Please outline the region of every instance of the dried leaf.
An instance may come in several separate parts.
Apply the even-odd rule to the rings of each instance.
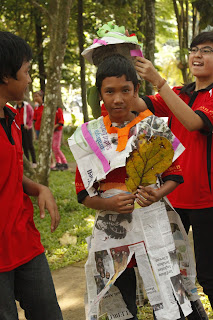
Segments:
[[[130,192],[135,192],[139,185],[146,186],[156,183],[157,175],[163,173],[172,163],[174,152],[172,145],[170,141],[164,137],[158,136],[153,136],[149,139],[146,138],[144,134],[138,137],[136,149],[131,152],[130,156],[127,160],[126,165],[126,170],[128,177],[126,180],[126,184],[127,188]]]

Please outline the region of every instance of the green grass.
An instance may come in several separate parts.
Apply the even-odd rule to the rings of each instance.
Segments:
[[[90,216],[94,217],[94,211],[86,208],[82,205],[78,204],[75,193],[74,178],[74,174],[67,171],[61,172],[51,172],[50,177],[50,188],[56,200],[61,218],[60,224],[54,233],[50,233],[50,218],[47,212],[44,220],[40,219],[38,206],[34,202],[35,214],[35,224],[41,234],[41,241],[45,248],[48,261],[52,270],[71,264],[71,263],[85,259],[87,255],[86,237],[90,235],[92,231],[93,221],[89,221],[85,220]],[[66,234],[77,239],[77,244],[61,244],[60,239]]]
[[[47,211],[44,221],[40,219],[39,210],[36,200],[33,200],[35,213],[34,214],[34,219],[36,226],[40,232],[41,236],[41,241],[45,248],[47,258],[51,269],[57,269],[68,265],[74,262],[86,259],[87,255],[87,250],[86,237],[91,235],[95,213],[95,210],[89,209],[78,203],[75,190],[75,174],[68,171],[59,171],[55,172],[50,172],[49,186],[56,200],[61,218],[60,224],[54,233],[50,233],[50,217]],[[68,163],[74,160],[70,151],[67,142],[67,138],[71,135],[68,133],[64,135],[63,143],[61,148],[67,159]],[[68,244],[61,244],[60,238],[68,236]],[[72,243],[74,241],[78,240],[76,243]]]

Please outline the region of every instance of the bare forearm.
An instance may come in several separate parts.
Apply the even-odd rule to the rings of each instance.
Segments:
[[[97,210],[104,210],[113,211],[119,213],[131,213],[134,209],[134,201],[136,196],[132,194],[126,193],[120,193],[116,195],[111,197],[106,198],[102,198],[99,196],[90,197],[88,196],[84,199],[83,204],[88,207]]]
[[[38,197],[39,194],[41,189],[46,187],[33,181],[25,176],[23,176],[23,178],[22,182],[25,193],[29,195],[30,196]]]
[[[176,93],[172,90],[171,89],[167,83],[165,83],[162,88],[161,88],[159,93],[171,111],[175,116],[182,124],[188,131],[193,131],[202,129],[205,125],[203,121],[200,116],[195,113],[183,100],[178,97]]]
[[[100,196],[96,196],[92,197],[88,196],[83,200],[82,204],[83,203],[86,207],[91,208],[97,210],[108,210],[108,206],[107,201],[108,203],[107,199],[109,198],[104,199],[106,198],[101,198]]]
[[[178,182],[170,180],[166,181],[163,185],[162,184],[158,191],[158,196],[159,194],[160,199],[172,192],[179,184]]]
[[[144,100],[142,99],[137,95],[134,99],[133,101],[133,105],[132,110],[135,111],[139,112],[139,113],[144,111],[147,110],[147,106]]]

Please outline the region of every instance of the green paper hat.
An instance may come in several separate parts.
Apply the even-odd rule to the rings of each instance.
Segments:
[[[112,22],[107,22],[109,23],[103,25],[98,31],[97,33],[100,38],[94,39],[93,44],[84,50],[81,54],[92,64],[98,66],[103,59],[108,56],[114,54],[118,53],[123,55],[132,60],[132,57],[130,51],[133,50],[141,51],[141,55],[142,53],[141,46],[138,42],[138,38],[134,35],[128,36],[125,35],[125,27],[123,26],[119,27]]]

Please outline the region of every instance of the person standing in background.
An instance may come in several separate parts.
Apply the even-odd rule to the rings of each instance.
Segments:
[[[56,162],[56,165],[52,168],[50,169],[53,171],[63,170],[67,170],[68,168],[68,166],[66,158],[62,151],[60,149],[62,136],[63,128],[64,123],[63,112],[62,108],[58,107],[57,107],[55,119],[54,131],[53,136],[52,146],[52,150],[54,154]]]
[[[40,130],[42,115],[44,106],[43,104],[44,94],[42,90],[38,91],[36,91],[33,95],[33,100],[35,104],[34,114],[33,121],[34,119],[34,124],[36,135],[36,140],[38,140],[40,132]]]
[[[193,40],[189,49],[189,67],[192,74],[195,77],[195,81],[187,85],[171,88],[167,83],[160,75],[149,60],[137,56],[136,69],[140,77],[148,81],[157,88],[158,92],[156,95],[143,97],[135,101],[134,110],[141,112],[149,108],[156,116],[163,117],[168,117],[168,123],[171,130],[184,145],[186,148],[185,152],[180,157],[180,162],[183,167],[184,184],[172,192],[168,197],[173,206],[180,216],[187,233],[192,225],[197,273],[197,278],[204,291],[208,296],[211,305],[213,308],[213,256],[212,249],[213,235],[212,231],[213,217],[213,189],[212,185],[213,177],[213,172],[212,168],[213,160],[213,90],[213,31],[199,33]]]
[[[22,101],[17,101],[15,106],[14,106],[17,111],[17,116],[19,119],[19,123],[21,124],[22,138],[22,144],[25,156],[29,161],[29,153],[31,154],[32,162],[32,168],[36,168],[37,164],[36,163],[36,158],[35,151],[33,143],[33,131],[32,127],[33,121],[34,111],[32,107],[28,102],[24,101],[20,100]]]

